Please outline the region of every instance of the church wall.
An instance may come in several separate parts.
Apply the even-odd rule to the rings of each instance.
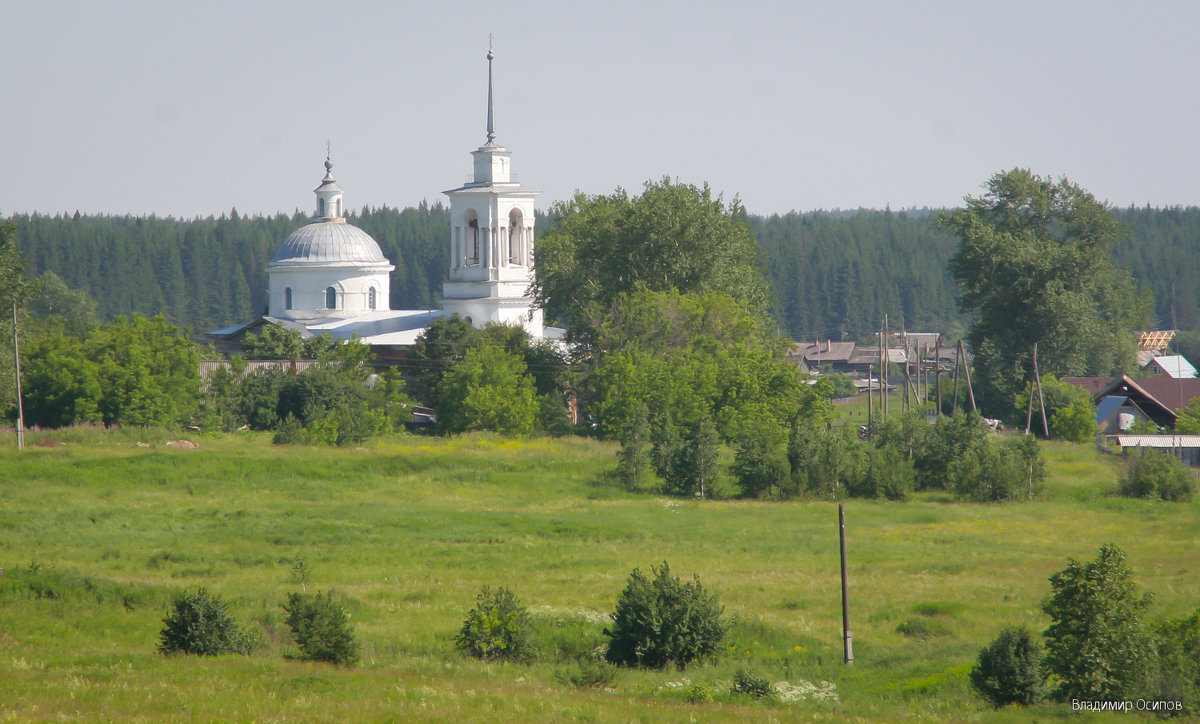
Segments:
[[[365,272],[335,267],[312,270],[299,270],[275,271],[270,274],[269,307],[272,316],[290,319],[343,318],[372,311],[387,311],[390,307],[390,278],[387,272]],[[337,290],[337,309],[326,308],[326,289],[331,286]],[[376,310],[369,309],[369,290],[373,285],[376,290]],[[289,287],[293,290],[291,310],[286,310],[285,290]]]

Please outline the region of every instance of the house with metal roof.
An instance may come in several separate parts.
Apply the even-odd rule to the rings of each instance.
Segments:
[[[1165,377],[1132,378],[1126,375],[1120,375],[1114,378],[1086,377],[1063,377],[1062,381],[1078,386],[1088,391],[1097,405],[1097,421],[1103,433],[1117,433],[1130,428],[1121,426],[1121,413],[1132,415],[1135,419],[1144,419],[1163,429],[1173,429],[1180,410],[1184,409],[1193,398],[1200,397],[1200,378],[1177,379]],[[1105,402],[1109,397],[1122,398],[1121,403]],[[1124,418],[1126,422],[1132,423],[1129,418]]]
[[[1149,364],[1144,367],[1155,374],[1175,379],[1197,378],[1197,370],[1187,359],[1180,355],[1160,355],[1152,358]]]

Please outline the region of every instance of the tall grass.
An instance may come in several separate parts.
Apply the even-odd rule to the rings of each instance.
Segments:
[[[0,451],[0,675],[7,693],[2,710],[15,719],[273,720],[712,721],[823,716],[851,720],[1004,718],[971,693],[965,676],[979,649],[1006,625],[1047,626],[1038,604],[1049,592],[1047,578],[1070,558],[1091,558],[1104,541],[1124,547],[1142,585],[1156,594],[1155,614],[1181,615],[1200,602],[1200,506],[1114,499],[1116,473],[1112,463],[1087,446],[1047,445],[1050,477],[1043,500],[1013,505],[952,504],[930,494],[906,503],[847,502],[854,666],[842,665],[836,505],[820,500],[786,503],[680,500],[626,492],[610,484],[614,448],[588,439],[514,441],[481,434],[452,438],[389,438],[356,450],[274,446],[254,433],[196,439],[196,450],[167,445],[175,436],[90,431],[45,433],[54,443]],[[630,571],[663,562],[718,593],[733,624],[721,658],[685,672],[617,671],[608,690],[571,685],[571,673],[603,639],[602,630]],[[452,640],[481,585],[509,586],[530,607],[542,653],[531,665],[485,665],[459,656]],[[172,595],[203,586],[229,603],[231,613],[258,633],[262,645],[250,656],[207,659],[153,653]],[[364,649],[360,667],[344,669],[292,660],[280,603],[299,589],[336,591],[346,604]],[[775,681],[831,682],[838,698],[769,704],[731,697],[727,691],[738,668]],[[1067,715],[1059,706],[1043,705],[1032,716]]]

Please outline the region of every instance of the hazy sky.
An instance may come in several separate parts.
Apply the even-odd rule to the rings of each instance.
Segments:
[[[759,214],[796,210],[957,205],[997,171],[1023,165],[1042,175],[1066,176],[1113,204],[1200,205],[1199,2],[912,1],[864,2],[624,2],[355,2],[350,0],[79,2],[0,0],[3,11],[0,212],[98,212],[190,216],[311,210],[328,139],[332,139],[335,174],[350,206],[412,206],[461,184],[471,169],[469,152],[485,141],[487,35],[495,33],[496,140],[513,152],[513,167],[521,183],[541,189],[540,208],[575,193],[601,194],[666,176],[709,185]]]

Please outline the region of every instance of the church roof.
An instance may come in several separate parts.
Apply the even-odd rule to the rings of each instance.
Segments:
[[[339,221],[319,221],[307,225],[293,232],[286,238],[270,261],[270,265],[318,264],[323,265],[342,263],[389,263],[379,246],[371,236],[355,226]]]
[[[504,194],[508,195],[523,194],[537,195],[541,193],[539,190],[518,184],[510,183],[499,183],[491,184],[487,183],[479,184],[470,183],[460,187],[441,192],[446,194],[455,193]]]

